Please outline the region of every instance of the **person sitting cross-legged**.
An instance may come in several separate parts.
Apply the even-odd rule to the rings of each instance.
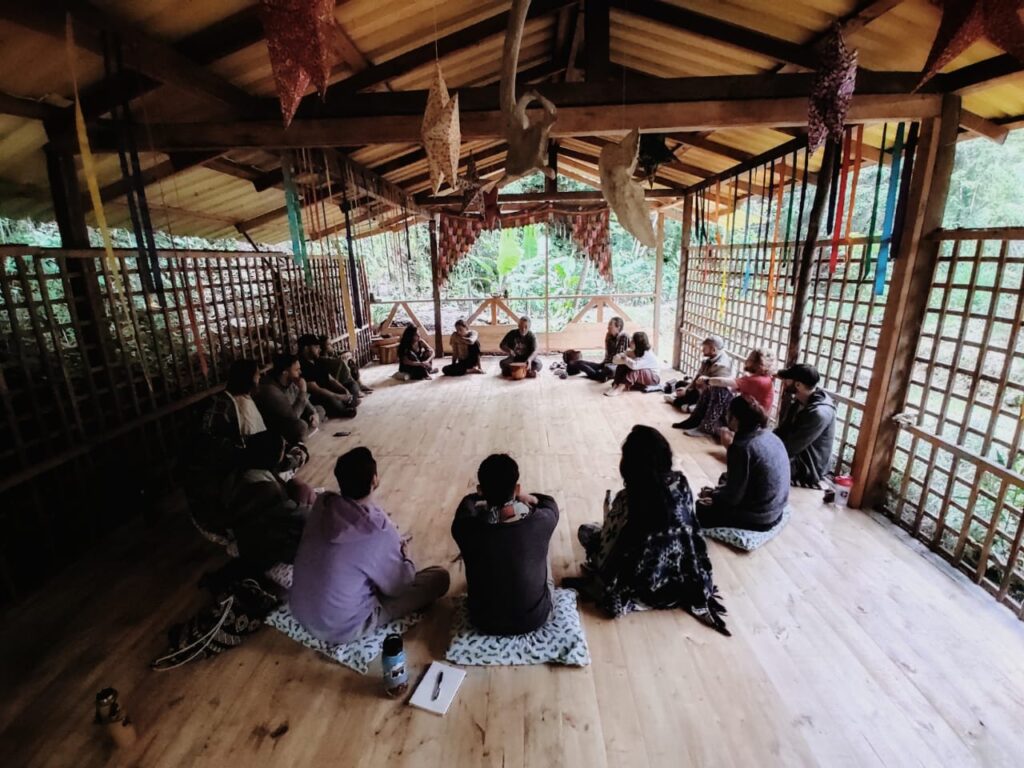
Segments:
[[[553,595],[548,552],[549,544],[559,518],[558,506],[552,497],[541,494],[525,494],[521,492],[518,464],[506,454],[496,454],[485,458],[478,470],[478,492],[464,497],[457,509],[451,530],[465,563],[467,583],[469,616],[473,625],[484,634],[511,635],[528,633],[543,625],[551,615]]]
[[[767,428],[768,418],[758,402],[748,394],[734,397],[728,408],[728,426],[735,436],[727,450],[727,470],[718,487],[702,489],[696,508],[698,518],[703,528],[722,527],[739,528],[756,531],[768,531],[779,522],[789,498],[790,472],[789,457],[781,440]]]
[[[450,340],[452,363],[442,367],[442,374],[446,376],[461,376],[468,373],[479,374],[483,373],[481,366],[481,351],[478,334],[475,330],[470,329],[463,318],[456,321],[454,331],[451,335]]]
[[[781,439],[790,458],[792,485],[818,489],[831,464],[836,422],[836,405],[828,393],[817,387],[821,376],[813,366],[798,363],[778,373],[777,377],[782,380],[785,387],[791,387],[795,397],[774,432]]]
[[[416,380],[431,379],[433,374],[437,374],[437,369],[433,367],[434,351],[422,338],[416,325],[408,325],[401,335],[397,351],[399,366],[397,375],[405,380]]]
[[[525,364],[527,368],[527,377],[534,378],[543,366],[540,361],[536,359],[538,352],[536,337],[530,329],[531,323],[530,318],[523,316],[518,319],[518,327],[510,331],[505,335],[500,343],[500,350],[508,356],[499,361],[499,365],[502,375],[506,377],[510,376],[514,364]]]
[[[727,448],[733,436],[725,424],[727,408],[737,393],[753,396],[766,413],[770,412],[774,397],[774,383],[772,377],[773,358],[771,354],[758,349],[752,349],[743,363],[743,374],[738,377],[726,376],[702,376],[697,381],[700,394],[690,416],[686,419],[672,425],[692,436],[716,435]]]
[[[296,356],[289,354],[280,354],[274,356],[272,369],[264,375],[253,397],[267,426],[281,435],[290,443],[303,442],[311,431],[316,429],[325,415],[324,409],[309,402],[306,380],[302,378],[300,362]]]
[[[342,349],[336,353],[329,337],[322,334],[319,338],[321,353],[320,359],[326,367],[327,372],[337,380],[358,402],[364,395],[372,394],[374,390],[363,381],[358,363],[350,351]]]
[[[376,462],[368,448],[358,447],[341,456],[334,467],[340,493],[321,493],[309,516],[297,551],[289,600],[293,616],[316,638],[331,643],[347,643],[396,619],[427,607],[446,593],[449,586],[449,573],[443,568],[434,566],[418,571],[407,553],[407,543],[372,495],[379,482]]]
[[[673,469],[672,451],[665,437],[651,427],[637,424],[623,443],[619,468],[625,487],[611,500],[611,491],[606,492],[603,525],[585,524],[578,529],[578,537],[586,553],[585,576],[563,579],[561,586],[578,590],[582,598],[595,600],[601,608],[613,617],[648,608],[682,608],[723,634],[729,634],[722,617],[725,613],[712,578],[712,568],[700,524],[695,516],[693,498],[686,476]]]
[[[627,352],[616,355],[612,360],[616,367],[612,386],[603,393],[607,396],[615,396],[628,389],[636,388],[641,389],[659,384],[660,379],[659,372],[661,362],[651,349],[646,332],[639,331],[633,334],[631,349]]]
[[[706,386],[706,378],[724,378],[731,377],[733,369],[728,355],[724,350],[724,341],[720,336],[710,335],[701,342],[702,361],[695,376],[684,385],[678,386],[669,394],[664,395],[667,401],[687,414],[693,410]]]
[[[613,377],[617,366],[613,361],[617,355],[625,354],[628,350],[630,340],[624,329],[624,322],[621,317],[616,316],[611,318],[608,324],[604,342],[605,352],[604,358],[599,362],[586,361],[581,359],[568,363],[565,368],[566,375],[571,376],[581,373],[589,379],[603,383]]]
[[[327,418],[354,418],[359,400],[340,382],[330,373],[327,363],[321,358],[322,351],[320,339],[312,334],[305,334],[298,339],[299,356],[302,375],[306,382],[309,400],[313,405],[324,407]]]

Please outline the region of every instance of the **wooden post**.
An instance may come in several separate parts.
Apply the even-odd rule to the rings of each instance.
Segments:
[[[821,165],[822,170],[819,174],[809,218],[807,230],[801,251],[786,357],[786,368],[798,362],[804,329],[808,295],[811,275],[814,264],[822,213],[828,198],[832,177],[831,168],[839,145],[830,137],[826,142]]]
[[[860,427],[852,469],[854,480],[849,501],[851,507],[875,506],[882,501],[900,429],[892,418],[902,411],[941,243],[928,239],[928,234],[940,227],[946,204],[954,158],[960,111],[960,96],[946,94],[940,117],[923,120],[908,194],[906,214],[895,261],[866,404]]]
[[[686,292],[692,221],[693,217],[694,195],[690,194],[684,198],[680,251],[680,258],[674,331],[672,367],[679,370],[681,363],[682,327],[685,312]]]
[[[439,267],[437,237],[437,214],[433,214],[428,223],[431,264],[432,286],[435,332],[435,356],[444,356],[443,338],[441,326],[442,321],[441,314]]]
[[[545,280],[544,292],[545,322],[545,352],[550,354],[550,311],[549,302],[550,290],[549,259],[549,245],[550,235],[548,226],[545,224],[544,235]]]
[[[557,194],[558,190],[557,172],[558,166],[558,143],[555,141],[550,141],[548,148],[548,165],[555,173],[554,178],[545,178],[545,192],[549,194]]]
[[[661,293],[663,273],[664,249],[664,238],[665,220],[664,213],[660,212],[657,215],[657,233],[656,258],[654,282],[653,335],[652,346],[655,353],[659,354],[660,342],[661,300]]]

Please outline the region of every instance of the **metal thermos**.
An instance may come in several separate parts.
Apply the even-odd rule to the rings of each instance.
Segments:
[[[382,659],[383,680],[386,694],[393,697],[402,695],[408,689],[408,674],[406,666],[406,660],[402,638],[396,634],[391,634],[386,637],[383,644]]]
[[[115,745],[120,748],[126,748],[131,746],[135,743],[136,737],[135,727],[127,713],[122,707],[118,699],[118,691],[111,687],[107,687],[96,694],[96,707],[95,722],[103,726],[110,735]]]

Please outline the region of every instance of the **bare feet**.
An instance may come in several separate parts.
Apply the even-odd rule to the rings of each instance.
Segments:
[[[483,374],[484,372],[480,366],[468,369],[467,368],[467,373],[474,374]]]
[[[624,389],[617,385],[613,385],[612,387],[604,392],[604,395],[610,397],[615,397],[619,395]]]

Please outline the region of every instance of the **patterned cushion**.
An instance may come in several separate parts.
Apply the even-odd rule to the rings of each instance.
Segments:
[[[392,633],[402,635],[422,618],[422,613],[416,613],[403,617],[376,629],[353,641],[343,644],[331,644],[313,637],[292,615],[287,602],[266,617],[265,623],[304,645],[361,674],[366,674],[372,661],[380,655],[383,642],[386,636]]]
[[[293,565],[286,563],[278,563],[263,573],[267,578],[285,590],[290,590],[292,585],[293,575]]]
[[[549,662],[575,666],[589,666],[590,656],[576,602],[576,591],[556,588],[554,595],[554,614],[542,627],[528,634],[512,636],[494,636],[479,634],[469,621],[465,595],[457,598],[452,641],[446,653],[446,659],[457,664],[470,665],[529,665]]]
[[[703,531],[705,537],[717,540],[744,551],[752,551],[762,546],[778,536],[789,520],[791,509],[787,504],[777,524],[767,531],[753,531],[744,529],[727,527],[708,528]]]

